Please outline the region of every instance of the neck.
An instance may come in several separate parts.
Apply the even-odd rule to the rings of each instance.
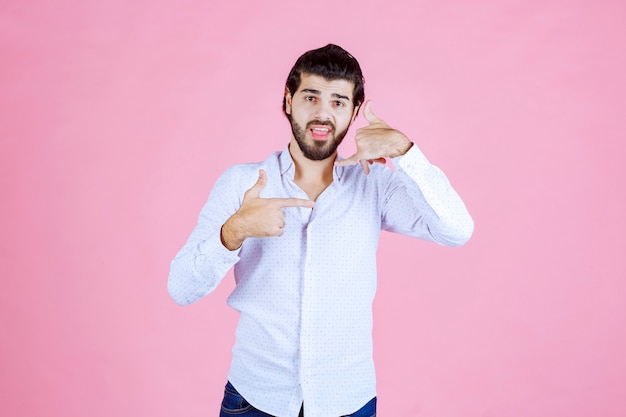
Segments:
[[[306,158],[294,138],[292,138],[289,146],[289,150],[295,165],[295,175],[294,179],[297,183],[301,182],[308,183],[315,183],[329,185],[333,180],[333,174],[334,162],[336,158],[336,152],[326,159],[317,161]]]

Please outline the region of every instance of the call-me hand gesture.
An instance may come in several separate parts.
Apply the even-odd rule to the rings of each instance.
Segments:
[[[285,225],[283,209],[289,207],[304,207],[313,208],[315,203],[310,200],[294,198],[261,198],[260,193],[267,183],[266,171],[260,169],[258,181],[252,187],[245,192],[242,204],[238,211],[230,217],[222,227],[221,236],[223,245],[230,250],[234,250],[240,247],[245,239],[251,237],[265,237],[282,236]]]
[[[369,125],[357,130],[355,137],[357,150],[355,154],[348,158],[336,162],[335,164],[339,166],[353,165],[360,162],[366,175],[370,173],[369,164],[376,163],[385,163],[385,157],[392,158],[405,154],[412,145],[408,138],[400,132],[392,128],[372,112],[371,107],[371,101],[366,102],[363,114]]]

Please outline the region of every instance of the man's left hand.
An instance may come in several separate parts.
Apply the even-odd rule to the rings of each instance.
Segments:
[[[340,166],[353,165],[360,162],[365,174],[370,174],[369,164],[376,163],[385,163],[385,158],[392,158],[405,154],[410,148],[412,144],[404,134],[392,128],[374,114],[371,109],[371,101],[367,101],[364,107],[364,116],[369,124],[368,126],[358,129],[355,136],[355,140],[357,149],[356,153],[349,158],[337,161],[335,165]]]

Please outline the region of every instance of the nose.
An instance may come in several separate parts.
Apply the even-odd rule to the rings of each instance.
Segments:
[[[323,101],[320,101],[316,107],[314,115],[316,119],[318,119],[321,121],[326,121],[331,119],[331,108],[330,104]]]

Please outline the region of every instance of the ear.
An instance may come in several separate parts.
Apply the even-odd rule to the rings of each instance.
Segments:
[[[285,88],[284,96],[285,98],[285,110],[286,114],[291,114],[292,102],[292,98],[291,93],[290,93],[288,88],[286,86]]]
[[[352,118],[351,119],[351,123],[354,122],[358,114],[358,112],[361,106],[361,104],[359,105],[354,107],[353,112]]]

